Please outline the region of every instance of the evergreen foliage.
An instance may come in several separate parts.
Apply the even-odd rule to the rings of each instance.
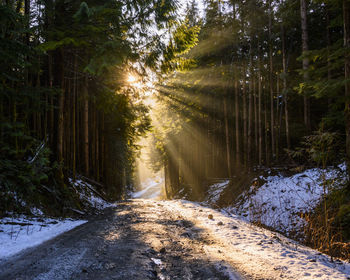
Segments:
[[[158,65],[158,61],[165,48],[158,35],[149,31],[174,26],[177,3],[171,0],[139,1],[26,1],[2,2],[0,6],[1,35],[0,46],[0,54],[3,58],[0,62],[0,116],[1,120],[0,187],[1,192],[0,213],[11,210],[22,211],[32,205],[41,205],[48,208],[58,207],[56,213],[61,213],[75,205],[73,190],[69,187],[68,178],[80,174],[96,181],[110,197],[115,199],[125,194],[126,185],[132,184],[132,180],[137,139],[151,127],[147,107],[136,101],[138,94],[127,82],[127,73],[136,69],[136,63],[141,62],[141,68]],[[175,39],[179,42],[183,39]]]

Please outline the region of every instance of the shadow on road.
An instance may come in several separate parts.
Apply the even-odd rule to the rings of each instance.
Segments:
[[[0,264],[0,279],[35,279],[39,280],[48,279],[118,279],[122,280],[151,279],[229,279],[228,272],[232,268],[224,261],[210,260],[202,249],[206,239],[206,233],[191,222],[180,217],[175,217],[159,205],[141,201],[119,202],[116,208],[106,210],[104,214],[73,230],[65,233],[37,247],[23,252]]]

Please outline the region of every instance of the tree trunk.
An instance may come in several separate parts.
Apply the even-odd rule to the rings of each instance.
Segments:
[[[247,144],[247,156],[248,166],[251,166],[251,159],[252,141],[252,93],[253,87],[252,83],[253,83],[252,77],[250,77],[250,82],[248,98],[248,132],[247,139],[248,143]]]
[[[262,83],[261,78],[262,80],[261,74],[261,70],[260,57],[259,57],[258,83],[258,122],[259,138],[258,157],[258,161],[259,165],[262,165],[262,120],[261,116],[262,110],[261,111],[262,103],[261,105],[262,99]]]
[[[73,81],[72,100],[72,152],[72,167],[73,179],[75,179],[76,175],[76,101],[77,81],[77,58],[75,54],[74,61],[74,74]]]
[[[224,104],[224,112],[225,130],[226,150],[227,168],[228,173],[228,177],[230,178],[232,177],[231,170],[231,166],[230,149],[229,132],[228,122],[227,103],[226,97],[224,97],[223,106]]]
[[[60,72],[61,87],[61,91],[59,95],[58,106],[58,118],[57,147],[57,158],[59,163],[62,164],[63,162],[63,144],[64,124],[64,99],[65,95],[64,88],[64,73],[63,50],[61,50],[60,52],[60,56],[61,62],[60,60],[61,66]]]
[[[254,148],[255,154],[254,158],[255,164],[258,157],[257,158],[258,152],[258,116],[257,102],[256,85],[256,79],[254,76],[253,81],[253,91],[254,109],[254,128],[255,150]]]
[[[49,116],[49,128],[51,136],[49,140],[49,141],[51,145],[49,146],[53,146],[54,142],[54,100],[52,92],[50,92],[50,96],[49,101],[50,99]],[[51,90],[53,86],[53,85],[52,60],[52,55],[50,52],[48,55],[48,64],[49,86]]]
[[[285,26],[281,25],[282,47],[282,60],[283,68],[283,94],[284,98],[285,118],[285,123],[287,148],[290,149],[291,147],[290,142],[289,125],[289,121],[288,102],[287,81],[287,62],[286,55],[285,40],[285,36],[284,27]]]
[[[350,173],[350,53],[347,51],[345,58],[345,81],[346,79],[345,88],[345,99],[346,97],[345,106],[345,115],[346,125],[345,123],[346,131],[346,150],[347,158],[346,156],[347,169]],[[343,9],[344,31],[344,45],[345,49],[349,50],[350,46],[350,0],[343,0]],[[350,189],[350,184],[349,187]]]
[[[280,138],[281,131],[282,115],[280,105],[280,79],[278,75],[276,75],[276,123],[275,121],[276,126],[275,135],[276,135],[275,146],[275,157],[277,163],[279,158]]]
[[[302,49],[303,53],[307,52],[309,50],[308,43],[308,38],[307,17],[307,0],[300,0],[301,23],[302,37]],[[308,131],[312,130],[311,129],[310,116],[310,106],[309,102],[310,102],[306,92],[304,94],[304,123]],[[307,71],[309,67],[309,60],[306,56],[302,61],[303,67],[303,71]],[[305,82],[307,81],[309,77],[308,73],[304,72],[303,77]]]
[[[101,175],[104,181],[105,181],[105,160],[106,156],[105,151],[105,115],[102,111],[101,113],[101,146],[100,153],[101,163],[100,168],[101,172],[100,173],[100,177]]]
[[[270,164],[269,147],[269,134],[268,136],[269,128],[268,117],[267,113],[268,107],[268,96],[265,95],[264,110],[264,117],[265,135],[265,153],[266,165],[268,165]],[[264,84],[264,89],[266,85],[267,84]]]
[[[243,142],[243,153],[244,165],[246,168],[247,164],[247,140],[248,136],[247,129],[247,103],[246,82],[244,77],[243,79],[242,91],[243,105],[243,133],[244,137]]]
[[[88,88],[88,78],[86,75],[83,84],[84,105],[84,171],[86,176],[89,176],[89,107]]]
[[[249,80],[249,84],[248,103],[248,137],[247,142],[248,140],[247,147],[247,157],[248,164],[249,168],[251,165],[251,161],[252,141],[252,115],[253,109],[252,111],[253,102],[252,98],[253,90],[253,62],[252,49],[252,45],[250,42],[250,50],[249,57],[250,62],[249,63],[249,71],[250,75]]]
[[[269,2],[269,84],[270,98],[270,102],[271,132],[271,148],[272,160],[275,156],[275,130],[274,109],[274,104],[273,83],[273,65],[272,38],[272,9],[271,0]]]
[[[169,169],[169,165],[167,161],[164,164],[164,182],[165,194],[167,199],[170,199],[172,194],[171,191],[170,186]]]
[[[239,119],[239,97],[238,82],[238,78],[236,75],[235,80],[235,121],[236,147],[236,168],[238,169],[240,165],[241,160],[240,157],[240,138]]]

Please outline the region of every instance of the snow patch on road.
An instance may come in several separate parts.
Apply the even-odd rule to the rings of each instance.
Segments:
[[[23,216],[16,218],[4,218],[0,219],[0,260],[16,254],[25,249],[36,246],[44,242],[53,238],[62,233],[70,230],[88,221],[82,220],[77,220],[67,219],[61,220],[39,217],[41,218],[30,218]]]
[[[161,201],[157,203],[165,207],[174,214],[192,222],[194,226],[206,230],[215,241],[213,245],[208,246],[207,254],[212,254],[212,258],[223,259],[232,263],[238,270],[256,278],[271,279],[281,279],[314,280],[314,279],[325,280],[331,279],[336,280],[340,279],[345,280],[350,277],[350,264],[346,262],[338,260],[331,262],[330,257],[317,251],[301,245],[296,242],[281,235],[253,225],[237,216],[224,211],[220,212],[210,208],[204,207],[196,203],[180,200],[176,201]]]
[[[136,192],[133,192],[131,195],[132,198],[140,198],[155,199],[161,197],[162,187],[164,183],[164,179],[160,177],[155,177],[157,178],[149,178],[144,182],[141,185],[141,190]]]

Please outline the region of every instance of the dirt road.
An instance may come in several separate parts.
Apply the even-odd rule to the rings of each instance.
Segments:
[[[19,279],[55,280],[64,279],[123,279],[127,280],[168,279],[243,279],[226,260],[211,257],[206,253],[210,247],[217,251],[214,239],[203,229],[195,226],[193,222],[168,209],[156,201],[140,200],[134,200],[118,203],[116,208],[109,209],[102,215],[97,217],[85,224],[37,247],[23,252],[0,264],[0,279],[6,280]]]

